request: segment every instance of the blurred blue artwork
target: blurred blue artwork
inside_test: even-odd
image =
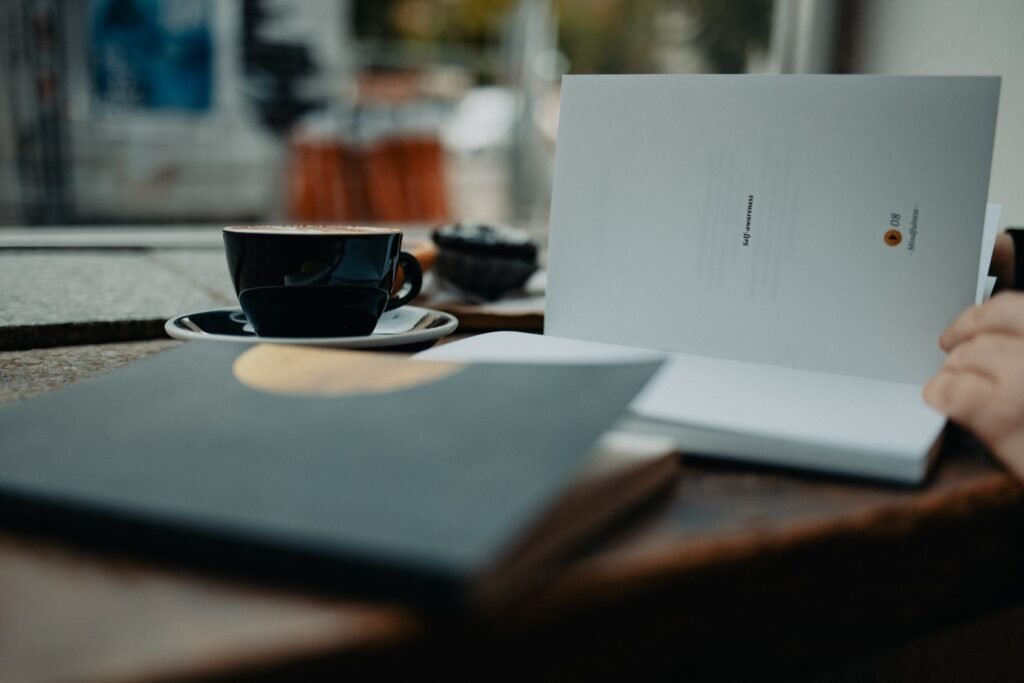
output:
[[[104,103],[136,109],[205,112],[211,109],[213,69],[212,14],[210,0],[91,0],[89,5],[90,37],[90,73],[95,97]]]

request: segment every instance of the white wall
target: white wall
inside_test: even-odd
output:
[[[1024,226],[1024,0],[862,0],[856,4],[857,22],[850,71],[865,73],[966,75],[1002,75],[1002,87],[989,199],[1004,204],[1002,225]]]

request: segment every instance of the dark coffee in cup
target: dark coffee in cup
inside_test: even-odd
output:
[[[422,273],[416,258],[401,250],[402,233],[398,229],[348,226],[232,226],[222,230],[230,275],[241,306],[259,336],[353,336],[371,334],[382,312],[405,305],[418,294],[422,283]],[[402,292],[393,292],[399,268],[403,275]]]

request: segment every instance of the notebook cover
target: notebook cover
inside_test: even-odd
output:
[[[425,603],[448,603],[465,595],[468,586],[576,476],[591,446],[656,370],[657,363],[587,366],[459,365],[424,383],[369,393],[336,395],[326,381],[315,396],[263,386],[238,372],[246,360],[273,347],[193,342],[103,377],[0,410],[0,500],[8,523],[41,522],[73,534],[114,541],[125,548],[155,550],[178,557],[208,559],[250,573],[279,573],[288,579]],[[288,363],[268,363],[270,383],[291,377]],[[351,359],[353,352],[310,350],[324,357]]]

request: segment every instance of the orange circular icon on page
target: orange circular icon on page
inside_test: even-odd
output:
[[[891,229],[884,234],[884,243],[891,247],[897,247],[902,241],[902,234],[899,230]]]

